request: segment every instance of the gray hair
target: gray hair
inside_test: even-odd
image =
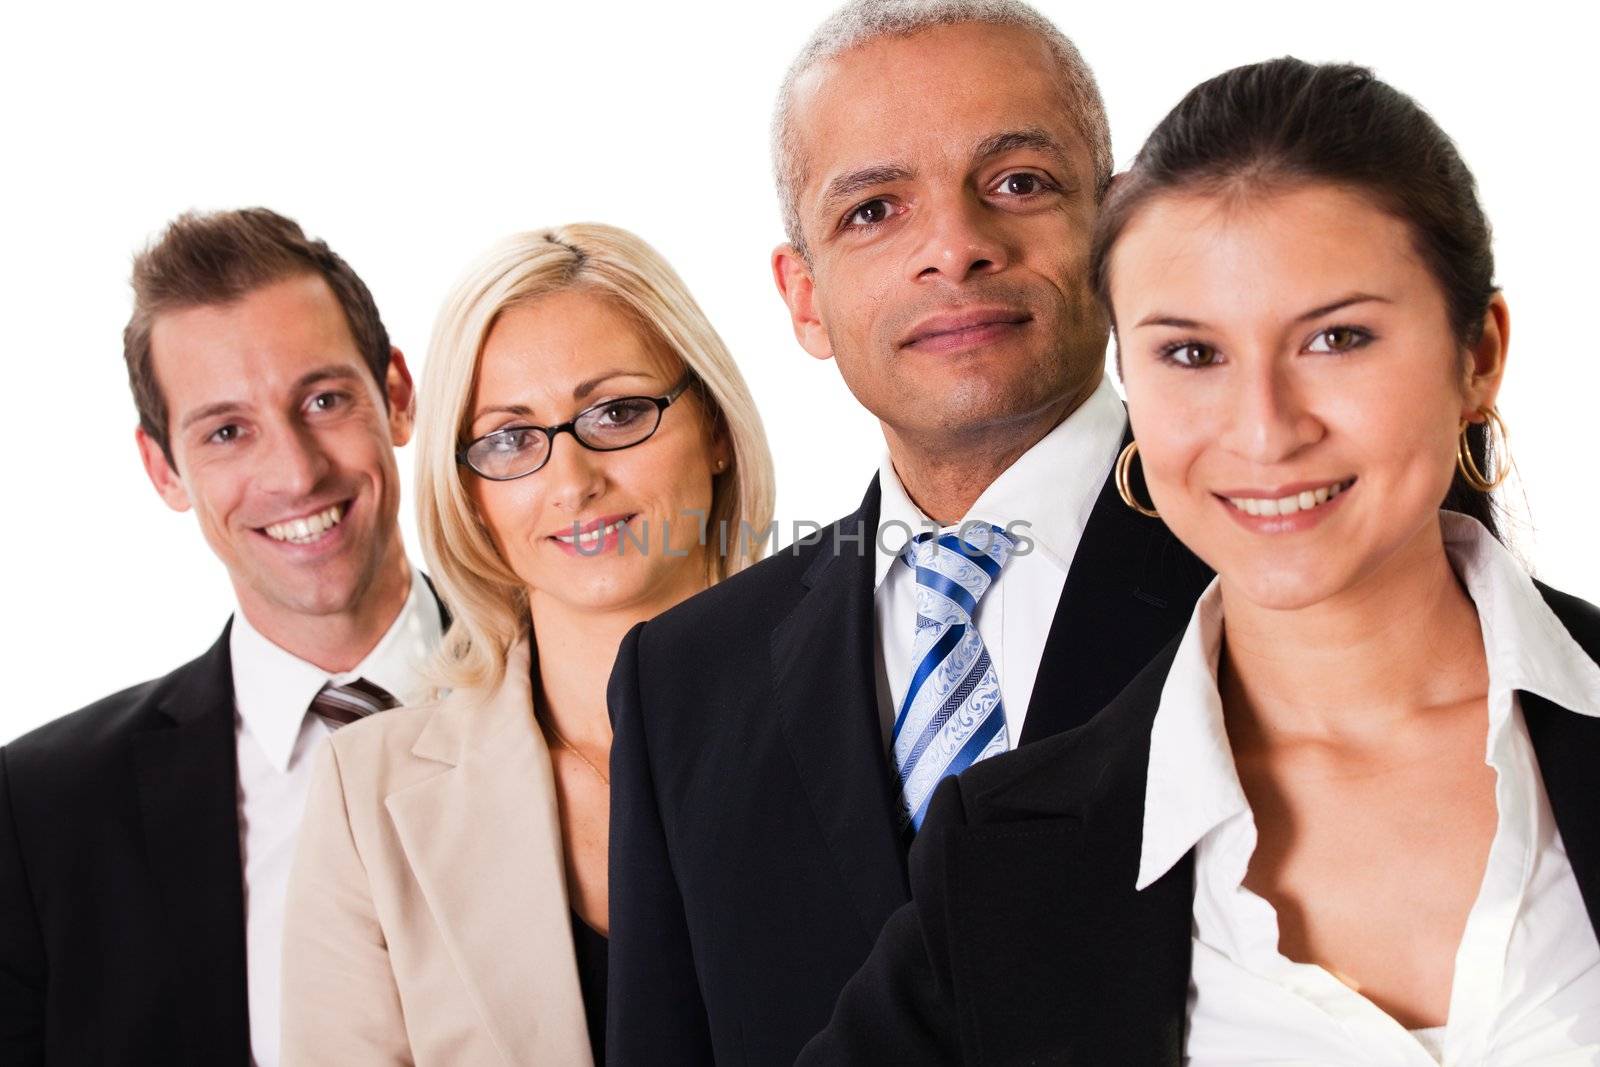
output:
[[[1021,0],[849,0],[818,27],[787,70],[779,92],[771,130],[774,175],[788,241],[804,256],[808,255],[799,216],[798,197],[805,167],[794,130],[794,88],[799,79],[816,65],[883,37],[906,37],[932,27],[969,23],[1017,27],[1036,33],[1050,49],[1058,63],[1065,102],[1093,156],[1096,200],[1102,198],[1110,183],[1113,165],[1108,118],[1093,73],[1074,44],[1048,19]]]

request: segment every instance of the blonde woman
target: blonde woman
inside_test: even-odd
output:
[[[610,735],[604,691],[617,647],[626,630],[752,562],[752,538],[718,536],[722,529],[766,528],[774,499],[771,463],[758,415],[734,362],[677,275],[639,238],[610,226],[575,225],[506,238],[468,271],[439,316],[423,380],[418,440],[419,521],[427,564],[454,616],[441,653],[442,699],[428,705],[385,712],[337,732],[317,768],[291,886],[285,940],[284,1063],[579,1064],[603,1061]]]

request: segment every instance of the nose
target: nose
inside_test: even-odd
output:
[[[291,498],[311,496],[332,468],[331,461],[314,433],[303,427],[287,425],[270,432],[262,471],[257,480],[261,487],[275,494]]]
[[[1270,465],[1287,461],[1324,436],[1324,426],[1315,415],[1309,402],[1308,383],[1301,381],[1280,359],[1239,360],[1243,373],[1237,376],[1221,441],[1222,446],[1252,463]]]
[[[924,239],[912,262],[914,276],[919,280],[942,279],[958,283],[969,280],[972,276],[998,272],[1006,267],[1010,257],[996,220],[977,199],[965,192],[928,203],[924,213]]]
[[[560,434],[551,443],[552,451],[544,467],[533,476],[544,480],[548,499],[554,508],[575,516],[587,503],[601,495],[605,487],[603,464],[603,454],[584,448],[569,434]]]

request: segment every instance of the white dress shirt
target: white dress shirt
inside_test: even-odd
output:
[[[1095,392],[1066,419],[1020,457],[983,491],[961,522],[940,531],[956,532],[962,524],[974,521],[1015,528],[1032,543],[1031,550],[1014,552],[980,602],[974,620],[999,679],[1009,748],[1017,745],[1044,649],[1072,561],[1091,512],[1118,453],[1127,424],[1126,412],[1109,379],[1104,377]],[[878,703],[887,748],[899,704],[909,686],[917,613],[915,572],[898,558],[910,535],[940,529],[911,500],[887,456],[880,466],[881,501],[876,552],[875,610],[878,633]]]
[[[1216,679],[1223,610],[1216,582],[1203,595],[1174,660],[1152,728],[1138,889],[1144,889],[1195,849],[1194,937],[1185,1061],[1192,1065],[1301,1064],[1404,1067],[1600,1064],[1600,949],[1556,827],[1521,710],[1518,690],[1536,694],[1576,714],[1600,717],[1600,669],[1568,634],[1514,557],[1472,518],[1441,512],[1447,552],[1479,615],[1489,671],[1487,762],[1496,772],[1497,825],[1484,876],[1456,954],[1447,1025],[1413,1033],[1321,966],[1293,962],[1280,953],[1276,909],[1242,885],[1258,834],[1231,755]]]
[[[249,1023],[253,1061],[258,1067],[275,1067],[279,1063],[281,938],[289,872],[318,744],[332,731],[319,716],[307,713],[310,702],[326,683],[341,685],[361,677],[387,690],[403,703],[413,703],[424,695],[423,666],[440,641],[441,625],[437,601],[419,573],[413,570],[411,591],[397,618],[365,659],[352,671],[334,676],[273,644],[250,624],[242,610],[235,614],[229,640],[236,709],[236,745],[239,789],[238,812],[243,863]]]

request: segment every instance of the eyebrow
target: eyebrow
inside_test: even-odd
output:
[[[837,176],[828,184],[823,197],[823,205],[828,208],[840,201],[848,199],[867,188],[909,179],[913,172],[907,165],[896,163],[876,163]]]
[[[297,391],[302,390],[314,383],[327,380],[358,381],[362,380],[362,372],[353,367],[339,364],[332,364],[309,371],[296,380],[293,388]],[[247,405],[239,400],[228,400],[207,404],[185,415],[180,425],[180,430],[185,430],[197,423],[211,418],[234,413],[245,409]]]
[[[1305,323],[1354,305],[1367,302],[1393,304],[1388,298],[1366,293],[1356,293],[1310,310],[1296,317],[1295,323]],[[1135,327],[1162,326],[1183,329],[1207,329],[1206,324],[1197,320],[1156,312],[1139,321]]]
[[[1058,140],[1041,127],[1027,127],[1022,129],[1000,132],[989,136],[978,142],[971,154],[975,162],[981,162],[1009,152],[1028,149],[1045,152],[1064,162],[1068,156],[1065,149]]]
[[[580,402],[592,395],[599,386],[618,378],[636,378],[647,379],[651,377],[649,373],[641,371],[611,370],[579,383],[573,389],[573,399]],[[532,418],[536,415],[530,407],[520,404],[496,405],[483,408],[474,413],[470,423],[475,423],[486,415],[497,414],[508,414]]]

